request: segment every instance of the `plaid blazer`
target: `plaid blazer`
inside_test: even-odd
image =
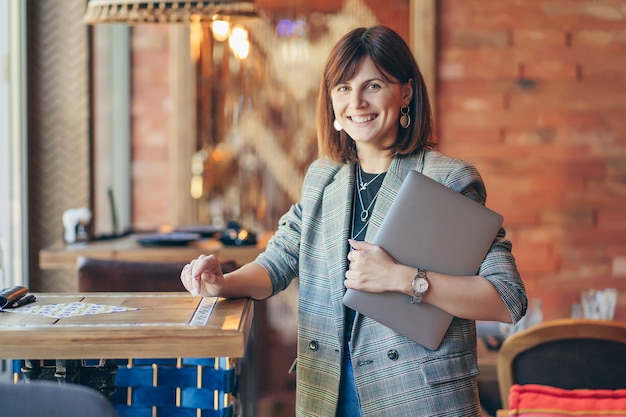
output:
[[[318,160],[311,164],[304,181],[301,201],[293,206],[279,221],[279,226],[264,252],[255,261],[269,272],[275,293],[285,289],[295,277],[299,278],[299,301],[296,416],[335,417],[344,342],[344,275],[348,267],[347,254],[355,176],[354,165]],[[438,350],[431,351],[367,317],[357,314],[352,336],[352,363],[363,416],[399,417],[406,416],[480,416],[476,377],[479,372],[477,364],[475,321],[454,318]],[[414,156],[393,159],[384,179],[372,213],[365,240],[372,240],[408,172],[414,169],[484,205],[486,198],[485,187],[478,171],[466,162],[448,157],[436,151],[426,151]],[[501,228],[478,273],[489,280],[500,293],[509,310],[512,322],[517,322],[525,313],[527,297],[511,251],[511,243],[505,239],[505,231]]]

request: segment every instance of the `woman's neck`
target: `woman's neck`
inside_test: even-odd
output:
[[[359,161],[361,168],[364,172],[372,174],[376,174],[381,173],[386,171],[390,165],[392,160],[392,155],[387,152],[382,151],[378,151],[371,155],[363,155],[359,152]]]

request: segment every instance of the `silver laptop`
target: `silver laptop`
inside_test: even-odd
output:
[[[416,171],[410,171],[372,243],[383,248],[401,264],[453,275],[476,275],[503,221],[503,216]],[[393,292],[381,293],[371,293],[348,289],[342,299],[345,305],[432,350],[438,348],[453,318],[451,314],[427,303],[411,304],[411,297],[405,294]]]

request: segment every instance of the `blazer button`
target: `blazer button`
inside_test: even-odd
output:
[[[387,353],[388,358],[393,361],[394,361],[398,360],[399,356],[399,355],[398,351],[394,349],[390,349]]]
[[[309,344],[309,349],[313,351],[317,351],[319,347],[318,342],[314,340],[311,340]]]

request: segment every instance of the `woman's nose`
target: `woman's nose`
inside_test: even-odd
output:
[[[350,96],[350,101],[349,103],[352,108],[360,108],[365,106],[366,102],[361,91],[356,91],[355,89]]]

